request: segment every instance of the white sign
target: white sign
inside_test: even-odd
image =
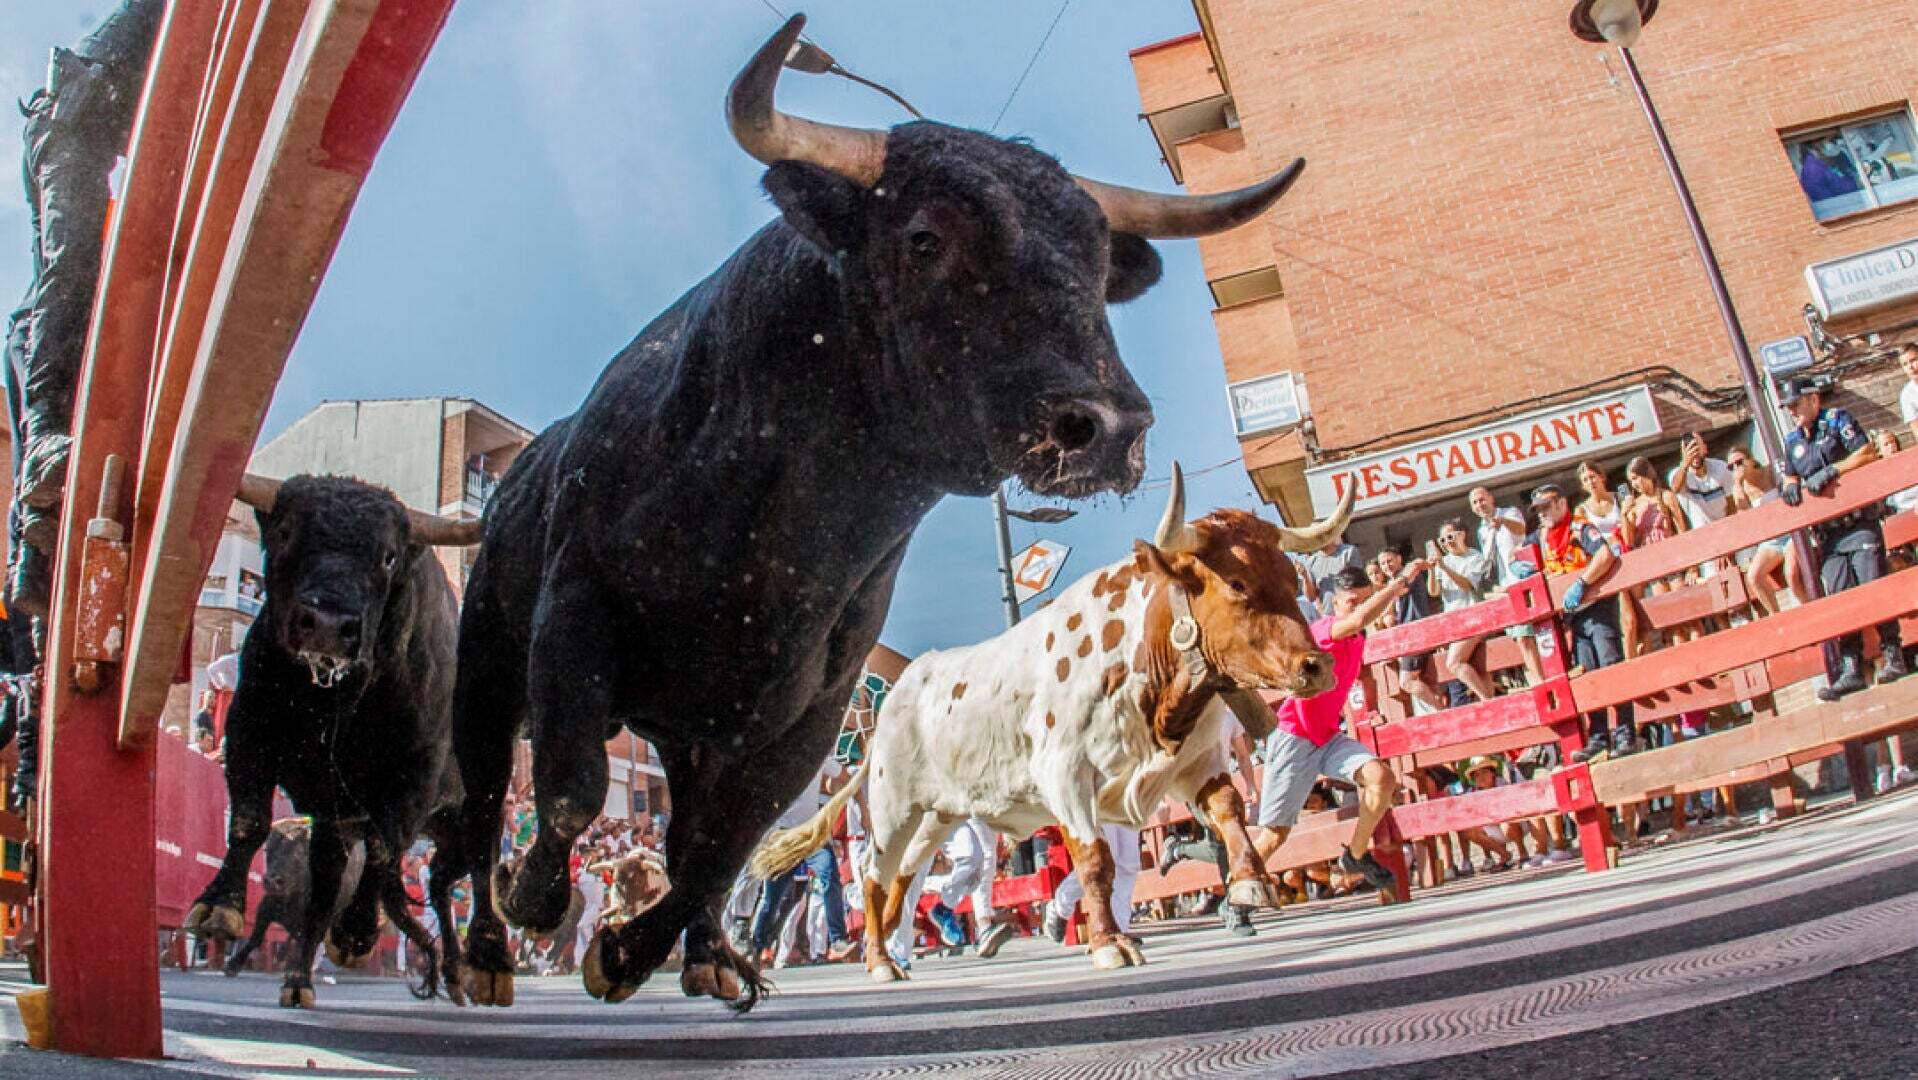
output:
[[[1066,546],[1040,539],[1013,558],[1015,594],[1018,602],[1023,603],[1048,589],[1062,568],[1071,549]]]
[[[1904,242],[1843,258],[1809,265],[1805,272],[1809,290],[1820,313],[1828,318],[1856,314],[1918,295],[1918,237]]]
[[[1802,335],[1762,344],[1759,349],[1762,363],[1767,371],[1774,376],[1784,375],[1812,366],[1814,359],[1809,343]]]
[[[1305,474],[1315,511],[1322,516],[1335,508],[1348,487],[1357,487],[1356,512],[1366,513],[1452,491],[1462,491],[1506,476],[1614,450],[1656,437],[1661,429],[1650,389],[1638,386],[1377,453],[1308,469]]]
[[[1228,385],[1228,395],[1236,435],[1241,436],[1296,425],[1302,419],[1303,409],[1300,399],[1300,387],[1292,372],[1285,371]]]

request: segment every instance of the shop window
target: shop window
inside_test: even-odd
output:
[[[1821,221],[1918,198],[1918,141],[1909,109],[1795,134],[1784,138],[1785,149],[1816,218]]]
[[[1231,307],[1270,297],[1283,296],[1283,285],[1277,268],[1273,266],[1231,275],[1209,282],[1216,308]]]

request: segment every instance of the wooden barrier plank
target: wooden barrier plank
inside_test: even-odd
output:
[[[1887,547],[1892,548],[1918,543],[1918,510],[1910,510],[1887,518],[1883,523],[1882,529]],[[1901,452],[1901,456],[1906,455],[1918,456],[1918,446]]]
[[[1878,502],[1907,487],[1918,485],[1918,453],[1904,452],[1849,472],[1819,496],[1807,495],[1796,508],[1777,500],[1683,533],[1650,546],[1626,553],[1606,580],[1588,590],[1588,600],[1611,595],[1674,575],[1772,538],[1843,515],[1860,506]],[[1551,577],[1550,594],[1555,604],[1561,601],[1574,575],[1562,574]]]
[[[1692,778],[1718,776],[1749,765],[1810,750],[1884,734],[1913,723],[1918,717],[1918,677],[1866,690],[1836,702],[1817,704],[1774,720],[1755,722],[1727,731],[1589,766],[1591,782],[1597,801],[1609,805],[1642,800],[1648,792],[1667,790]]]
[[[154,908],[153,847],[154,750],[151,740],[124,751],[116,746],[117,701],[111,692],[80,696],[72,682],[83,535],[99,501],[103,463],[110,453],[132,461],[138,454],[160,297],[194,113],[219,10],[218,0],[178,0],[168,6],[149,68],[129,150],[125,188],[110,228],[75,404],[75,422],[48,632],[41,761],[35,827],[39,850],[36,912],[51,1010],[51,1047],[62,1051],[97,1056],[158,1057],[162,1050]],[[110,510],[125,522],[131,492]]]
[[[1569,684],[1563,677],[1530,689],[1430,715],[1410,717],[1374,728],[1378,755],[1387,758],[1434,750],[1516,731],[1549,725],[1576,716]]]
[[[1668,647],[1624,663],[1581,675],[1571,680],[1572,696],[1580,713],[1621,704],[1666,690],[1677,683],[1732,670],[1753,662],[1785,654],[1909,612],[1918,604],[1918,566],[1797,608],[1782,617],[1764,618],[1689,642]]]
[[[305,15],[305,0],[243,0],[234,6],[232,25],[212,74],[193,163],[174,236],[176,266],[168,282],[171,294],[155,369],[135,486],[136,499],[132,591],[136,596],[153,540],[161,491],[183,399],[194,370],[212,299],[236,224],[236,216],[250,180],[271,109]]]
[[[1640,613],[1652,626],[1661,629],[1684,625],[1708,617],[1742,609],[1751,601],[1741,572],[1720,569],[1713,577],[1692,585],[1687,585],[1656,596],[1638,598]]]
[[[1481,827],[1557,813],[1559,809],[1553,783],[1549,778],[1545,778],[1395,806],[1390,813],[1399,835],[1406,840],[1418,840],[1475,827]]]
[[[278,93],[208,309],[155,511],[153,539],[140,566],[121,703],[121,737],[130,741],[149,732],[164,705],[203,577],[275,386],[376,151],[449,12],[452,0],[339,0],[312,6]]]

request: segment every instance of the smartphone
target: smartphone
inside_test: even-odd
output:
[[[1437,560],[1440,556],[1440,550],[1436,542],[1429,539],[1426,543],[1426,558],[1433,560]]]

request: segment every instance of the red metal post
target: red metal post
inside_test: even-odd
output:
[[[117,748],[118,694],[78,695],[72,680],[84,530],[99,501],[103,465],[109,453],[134,458],[140,447],[155,328],[185,154],[219,5],[215,0],[178,0],[169,9],[155,53],[129,157],[126,189],[111,231],[79,393],[47,652],[42,771],[36,808],[39,855],[38,906],[47,985],[50,1046],[65,1051],[100,1056],[158,1057],[162,1050],[154,902],[154,747],[150,740],[123,751]],[[124,492],[112,512],[125,521],[129,500]]]

